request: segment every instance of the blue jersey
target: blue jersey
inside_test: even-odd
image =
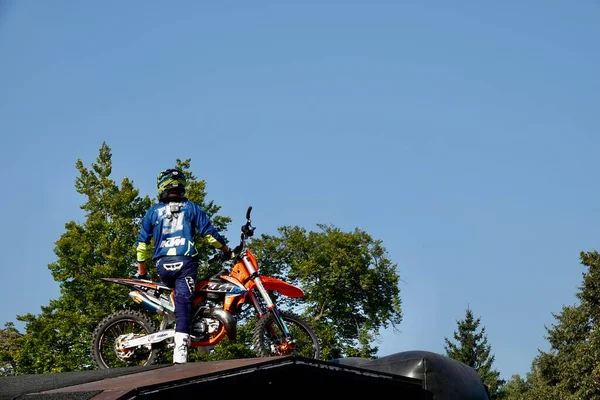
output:
[[[183,256],[196,257],[198,253],[194,242],[197,233],[204,237],[216,248],[220,248],[226,244],[224,240],[212,225],[207,215],[198,204],[185,199],[180,202],[158,203],[148,210],[142,221],[141,227],[136,244],[137,261],[141,262],[151,258],[155,260],[163,256]],[[149,245],[152,238],[154,242],[154,250]]]

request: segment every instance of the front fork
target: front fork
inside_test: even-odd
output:
[[[250,275],[258,291],[265,302],[267,310],[264,309],[257,299],[253,291],[249,291],[249,296],[252,303],[256,309],[260,319],[268,312],[272,312],[275,320],[277,324],[285,336],[286,342],[290,344],[294,343],[292,336],[285,322],[282,317],[281,312],[272,300],[270,295],[266,289],[265,289],[258,273],[247,256],[243,256],[242,260]],[[270,333],[274,336],[276,336],[276,332],[272,331]]]

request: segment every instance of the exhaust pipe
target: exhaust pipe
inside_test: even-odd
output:
[[[165,311],[163,307],[151,301],[145,296],[138,291],[129,291],[129,295],[135,303],[140,304],[145,308],[150,311],[155,312],[162,315]]]
[[[226,330],[228,338],[232,341],[235,341],[237,336],[237,324],[235,320],[231,314],[227,311],[221,308],[216,308],[201,308],[199,311],[200,315],[203,317],[215,319],[222,323]]]

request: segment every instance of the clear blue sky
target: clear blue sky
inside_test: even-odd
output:
[[[17,314],[36,313],[60,292],[46,266],[56,260],[53,248],[67,221],[80,220],[83,198],[74,191],[77,158],[90,166],[104,140],[113,150],[114,180],[130,177],[143,194],[154,195],[155,175],[178,159],[192,158],[192,172],[207,181],[208,194],[234,221],[227,236],[236,238],[247,205],[254,205],[253,220],[260,233],[275,234],[278,226],[297,225],[316,231],[316,223],[329,223],[348,231],[358,227],[381,240],[398,267],[404,315],[399,334],[383,333],[380,356],[417,349],[443,353],[444,337],[451,337],[468,306],[481,318],[496,358],[494,365],[504,378],[528,372],[538,349],[548,350],[544,327],[554,323],[552,314],[573,303],[584,270],[578,252],[598,249],[600,217],[600,186],[598,176],[600,65],[600,4],[596,1],[357,1],[252,2],[152,1],[25,1],[0,1],[0,168],[3,185],[0,207],[5,225],[0,231],[3,257],[0,323],[14,321]]]

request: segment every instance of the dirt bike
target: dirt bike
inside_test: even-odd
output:
[[[197,281],[192,309],[192,324],[189,346],[208,353],[225,337],[235,341],[238,319],[241,311],[253,306],[257,320],[252,332],[252,347],[257,356],[262,357],[293,354],[314,359],[320,359],[320,346],[316,335],[311,325],[297,314],[279,309],[274,299],[274,293],[292,298],[304,297],[303,289],[282,280],[260,274],[257,259],[247,246],[247,240],[253,236],[255,228],[251,224],[250,214],[253,207],[249,206],[246,213],[246,223],[242,225],[240,243],[233,251],[234,257],[221,272],[208,278]],[[131,278],[101,278],[102,280],[131,288],[129,295],[134,302],[142,306],[137,309],[129,307],[114,312],[102,320],[93,331],[91,352],[94,365],[101,369],[155,364],[161,350],[173,347],[175,315],[173,290],[160,282]],[[210,259],[208,263],[219,262],[224,263],[221,253]],[[160,326],[156,329],[151,313],[159,314]]]

